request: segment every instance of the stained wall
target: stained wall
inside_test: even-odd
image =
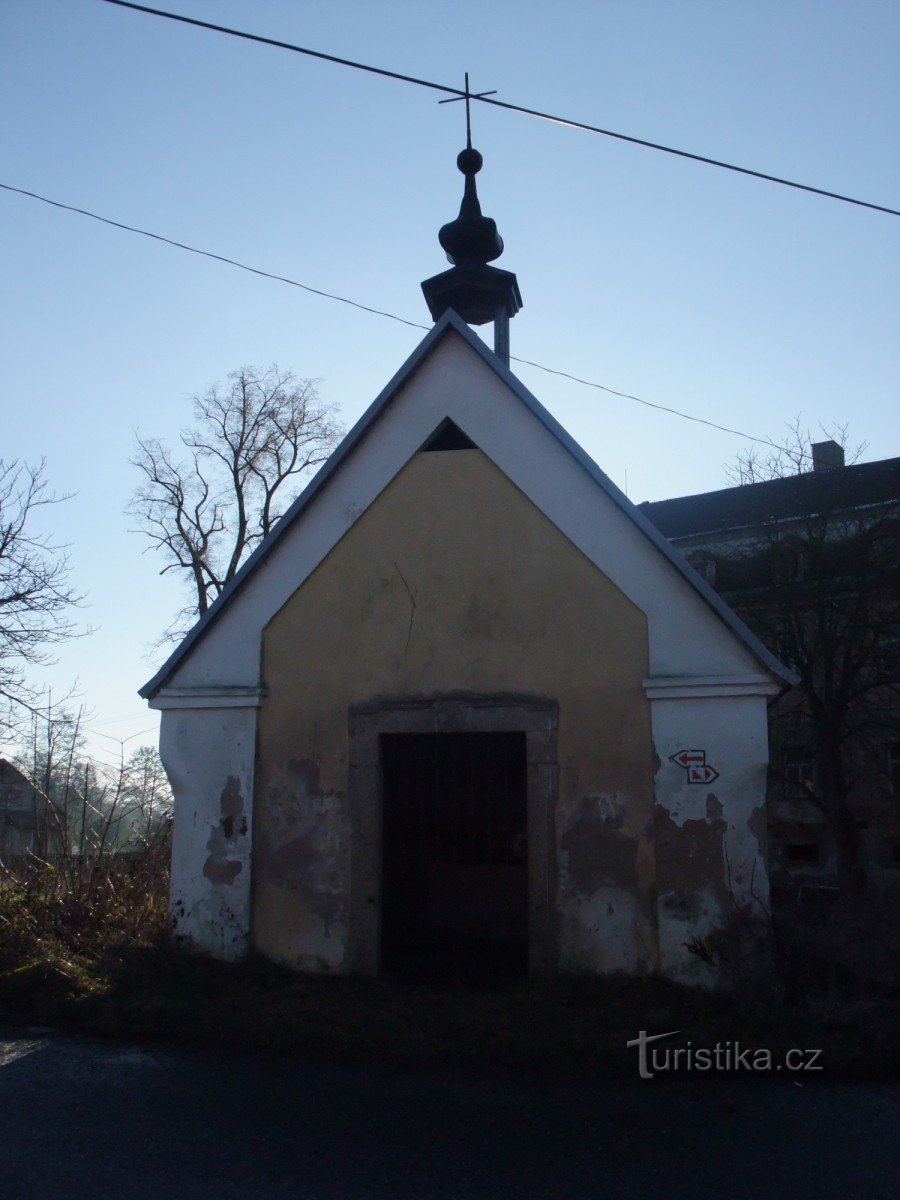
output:
[[[297,968],[332,971],[351,969],[348,953],[351,883],[348,714],[351,706],[392,697],[530,695],[558,703],[556,799],[552,816],[554,853],[554,925],[558,967],[575,970],[645,970],[656,965],[653,835],[654,769],[650,709],[642,684],[648,673],[647,619],[479,449],[417,453],[266,626],[262,641],[262,680],[267,695],[259,711],[253,853],[252,939],[259,950]]]

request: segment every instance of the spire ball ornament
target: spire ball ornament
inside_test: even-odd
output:
[[[460,172],[466,175],[475,175],[480,171],[483,165],[483,158],[480,152],[469,146],[460,153],[457,158],[457,166]]]

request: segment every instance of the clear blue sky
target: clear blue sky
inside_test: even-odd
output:
[[[512,353],[760,436],[777,436],[798,412],[810,427],[848,420],[868,459],[900,455],[899,219],[477,105],[473,141],[485,156],[479,195],[507,243],[500,265],[517,272],[525,304],[511,327]],[[0,9],[1,180],[426,323],[419,282],[446,265],[435,234],[457,211],[462,186],[454,158],[464,143],[463,111],[428,91],[86,0],[1,0]],[[61,651],[54,687],[78,676],[97,731],[125,739],[155,724],[134,693],[157,665],[146,653],[179,604],[179,591],[123,514],[137,477],[128,464],[135,430],[173,440],[189,418],[189,397],[243,363],[278,365],[322,380],[322,392],[351,424],[414,348],[419,332],[16,196],[0,192],[4,390],[2,455],[32,460],[45,456],[52,485],[75,496],[52,513],[53,529],[71,548],[75,584],[87,592],[93,634]],[[495,88],[501,98],[899,208],[900,6],[895,0],[610,0],[593,2],[377,0],[158,0],[161,7],[460,87],[466,69],[477,89]],[[634,501],[723,487],[723,467],[745,444],[741,440],[521,366],[516,372]],[[116,743],[95,737],[91,748],[108,757]]]

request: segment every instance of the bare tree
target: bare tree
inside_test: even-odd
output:
[[[748,581],[762,585],[727,596],[751,627],[789,663],[801,678],[797,689],[772,706],[771,726],[775,747],[809,743],[812,753],[810,777],[802,781],[806,799],[822,813],[835,842],[839,874],[845,886],[856,885],[861,865],[861,814],[857,805],[862,794],[867,804],[887,746],[900,738],[900,686],[895,648],[900,627],[900,572],[897,565],[898,509],[851,521],[821,513],[795,525],[788,535],[774,527],[761,531]]]
[[[733,486],[741,486],[808,472],[813,468],[810,447],[812,440],[811,430],[802,428],[800,414],[791,421],[786,423],[786,432],[779,442],[770,441],[771,450],[765,451],[753,446],[738,453],[734,462],[724,466],[726,480]],[[822,438],[834,440],[844,451],[847,464],[857,462],[867,447],[866,441],[851,446],[848,423],[819,427]]]
[[[334,407],[320,402],[316,381],[298,379],[274,365],[264,372],[248,366],[229,374],[227,386],[213,385],[205,394],[194,398],[194,425],[179,436],[185,456],[176,458],[161,439],[139,437],[137,454],[133,462],[143,477],[128,510],[167,562],[160,572],[179,571],[188,585],[190,599],[176,619],[169,636],[177,636],[192,619],[203,613],[236,573],[243,561],[269,532],[295,494],[301,479],[327,458],[341,434]]]
[[[69,564],[64,547],[54,542],[51,536],[33,529],[39,510],[68,498],[55,496],[48,490],[43,461],[35,466],[16,460],[7,463],[0,459],[0,701],[0,728],[16,725],[17,710],[31,711],[40,701],[39,692],[27,680],[27,669],[51,662],[51,647],[77,634],[68,614],[82,599],[69,582]]]
[[[172,817],[173,799],[167,777],[158,753],[154,747],[144,745],[134,751],[124,766],[126,777],[125,795],[129,827],[130,827],[128,846],[144,849],[153,846],[170,823]]]

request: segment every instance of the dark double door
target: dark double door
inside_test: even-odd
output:
[[[527,975],[526,737],[524,733],[454,733],[450,734],[389,734],[381,737],[383,784],[383,832],[381,962],[386,973],[413,980],[441,982],[491,982]]]

